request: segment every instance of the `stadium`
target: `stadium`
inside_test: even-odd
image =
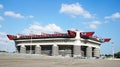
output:
[[[78,30],[72,31],[73,30],[68,30],[67,33],[62,33],[56,32],[52,34],[44,33],[39,34],[23,35],[13,35],[9,34],[6,36],[10,39],[8,40],[13,40],[15,43],[16,51],[17,53],[30,54],[36,54],[52,56],[66,56],[70,57],[91,58],[99,58],[100,56],[100,48],[101,44],[105,42],[109,42],[110,40],[110,38],[100,38],[96,36],[94,36],[94,33],[96,32],[82,32]]]

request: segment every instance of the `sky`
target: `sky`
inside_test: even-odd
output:
[[[67,30],[75,30],[77,29],[81,31],[85,31],[86,32],[91,31],[95,32],[94,36],[98,36],[101,38],[111,38],[111,41],[107,43],[102,43],[101,46],[101,54],[112,54],[112,49],[114,46],[114,51],[116,52],[120,51],[120,35],[119,37],[120,31],[120,4],[120,0],[0,0],[0,50],[6,50],[10,52],[16,51],[15,50],[15,46],[14,42],[9,40],[6,36],[7,34],[11,34],[15,35],[20,34],[28,34],[32,33],[35,34],[39,34],[43,32],[45,33],[62,32],[67,32]]]

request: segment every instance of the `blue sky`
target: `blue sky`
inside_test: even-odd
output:
[[[42,32],[48,33],[57,32],[67,32],[68,29],[72,29],[73,30],[77,29],[83,31],[93,31],[95,32],[94,36],[98,36],[101,38],[105,38],[107,37],[113,39],[108,43],[102,43],[101,48],[101,53],[104,54],[110,54],[112,53],[112,49],[111,42],[113,42],[114,42],[114,48],[115,52],[116,52],[120,51],[120,35],[119,37],[120,31],[119,33],[120,25],[120,4],[120,0],[49,0],[51,1],[47,0],[0,0],[0,50],[7,50],[11,52],[15,50],[14,43],[6,38],[6,34],[15,34],[13,35],[20,34],[29,34],[31,31],[32,29],[32,33],[40,34]]]

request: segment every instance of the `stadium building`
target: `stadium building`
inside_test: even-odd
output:
[[[109,42],[110,40],[110,38],[101,39],[98,37],[93,36],[94,32],[82,32],[78,30],[72,31],[73,30],[68,30],[67,33],[58,33],[58,32],[51,34],[43,33],[39,35],[37,34],[36,36],[35,34],[29,35],[9,35],[8,33],[7,37],[11,40],[14,40],[15,44],[16,50],[18,53],[33,54],[37,54],[53,56],[63,56],[76,57],[80,57],[93,58],[91,57],[99,58],[100,56],[100,45],[105,42]]]

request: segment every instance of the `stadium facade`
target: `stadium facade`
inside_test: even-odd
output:
[[[16,50],[18,53],[33,54],[37,54],[53,56],[63,56],[76,57],[80,57],[93,58],[91,57],[99,58],[100,56],[100,47],[101,43],[108,42],[111,40],[109,38],[103,39],[102,39],[98,37],[93,36],[94,32],[80,32],[79,30],[71,31],[73,30],[68,30],[67,33],[61,33],[55,32],[57,33],[51,34],[43,33],[39,35],[37,34],[36,36],[35,34],[29,35],[12,35],[8,34],[7,36],[10,40],[14,40],[15,44]]]

